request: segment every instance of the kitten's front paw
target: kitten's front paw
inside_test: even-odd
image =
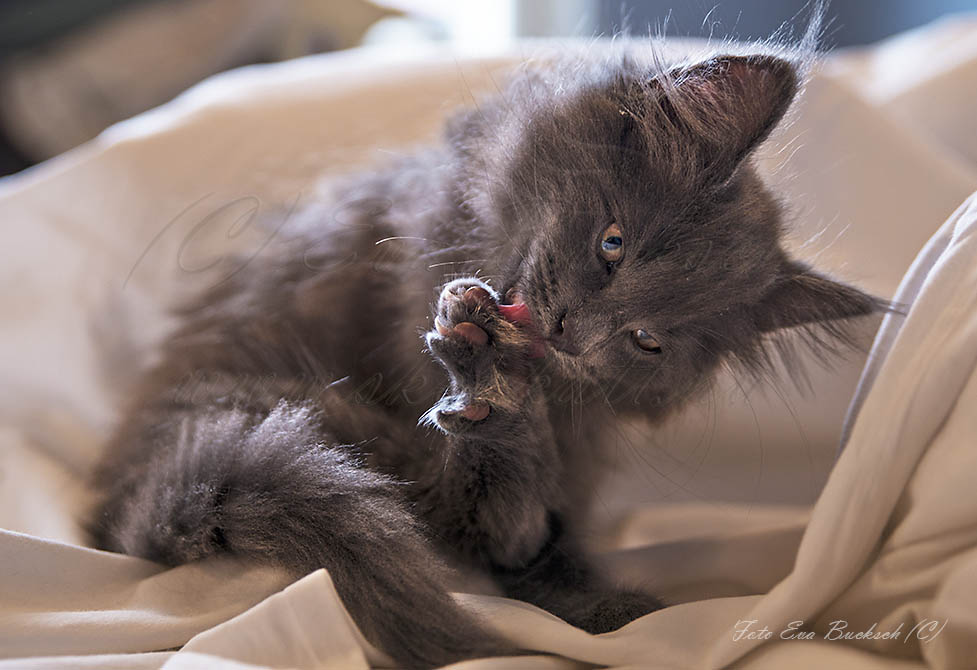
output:
[[[498,298],[491,287],[477,279],[469,278],[451,281],[443,287],[436,307],[434,322],[435,328],[427,337],[428,346],[437,359],[446,367],[453,380],[462,385],[473,385],[498,362],[501,353],[500,346],[508,334],[500,331],[513,330],[513,326],[502,319],[498,309]]]
[[[475,278],[453,280],[444,286],[436,308],[435,328],[425,336],[428,348],[447,371],[451,380],[449,392],[432,411],[438,425],[449,432],[467,432],[472,424],[487,421],[493,412],[498,413],[517,411],[528,387],[529,337],[523,328],[505,319],[499,309],[498,296],[490,286]]]

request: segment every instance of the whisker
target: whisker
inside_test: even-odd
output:
[[[466,259],[468,260],[456,261],[448,261],[427,265],[428,269],[432,269],[445,266],[452,265],[457,265],[469,263],[480,262],[485,262],[491,259]]]

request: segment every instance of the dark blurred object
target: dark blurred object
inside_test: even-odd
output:
[[[792,23],[802,30],[811,12],[813,0],[737,0],[733,2],[710,0],[693,0],[682,2],[671,0],[594,0],[597,32],[612,35],[626,25],[632,34],[648,34],[664,27],[666,36],[708,36],[712,29],[717,37],[730,36],[741,39],[767,38],[784,23]],[[826,46],[833,48],[868,44],[894,34],[927,23],[951,12],[974,11],[977,7],[977,0],[862,0],[850,1],[836,0],[828,4],[825,38]]]
[[[701,37],[711,35],[745,39],[771,36],[784,22],[802,30],[810,15],[813,0],[516,0],[465,3],[456,0],[53,0],[0,0],[0,174],[10,173],[83,143],[111,124],[161,104],[207,76],[237,66],[350,47],[365,41],[409,45],[419,41],[450,40],[461,52],[498,52],[515,37],[613,35],[625,27],[635,36],[663,30],[668,35]],[[977,10],[977,0],[835,0],[829,5],[823,46],[840,47],[868,43],[956,11]]]
[[[109,125],[163,103],[208,75],[238,66],[354,46],[373,22],[395,13],[362,0],[275,0],[6,0],[0,9],[0,174],[11,173],[89,140]]]
[[[56,38],[95,20],[104,15],[128,5],[152,0],[4,0],[0,5],[0,60],[19,50],[33,47]]]
[[[6,0],[0,4],[0,73],[4,68],[5,61],[15,53],[50,41],[125,5],[147,0]],[[0,175],[12,173],[30,165],[35,161],[26,155],[8,135],[0,107]]]

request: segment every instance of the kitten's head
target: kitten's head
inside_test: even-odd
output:
[[[467,201],[475,217],[494,222],[485,229],[505,231],[497,241],[502,257],[500,289],[522,296],[548,345],[547,359],[556,374],[627,392],[647,407],[668,411],[709,379],[722,360],[732,358],[755,370],[769,361],[763,345],[768,333],[802,325],[813,341],[828,345],[843,333],[844,319],[876,311],[879,302],[857,290],[830,280],[788,257],[781,245],[781,209],[751,166],[750,155],[782,118],[797,93],[800,79],[792,62],[773,55],[720,56],[687,66],[650,67],[625,59],[563,75],[524,77],[501,103],[484,107],[455,124],[453,140],[467,171]]]

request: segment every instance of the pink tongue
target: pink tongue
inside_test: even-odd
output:
[[[511,305],[499,305],[498,307],[500,312],[505,319],[515,324],[530,330],[534,337],[530,347],[530,357],[535,358],[541,358],[545,356],[545,346],[544,342],[538,335],[533,326],[531,314],[526,304],[521,301]]]
[[[503,317],[513,323],[525,326],[531,325],[532,321],[531,315],[528,308],[524,302],[510,305],[499,305],[499,309]]]

